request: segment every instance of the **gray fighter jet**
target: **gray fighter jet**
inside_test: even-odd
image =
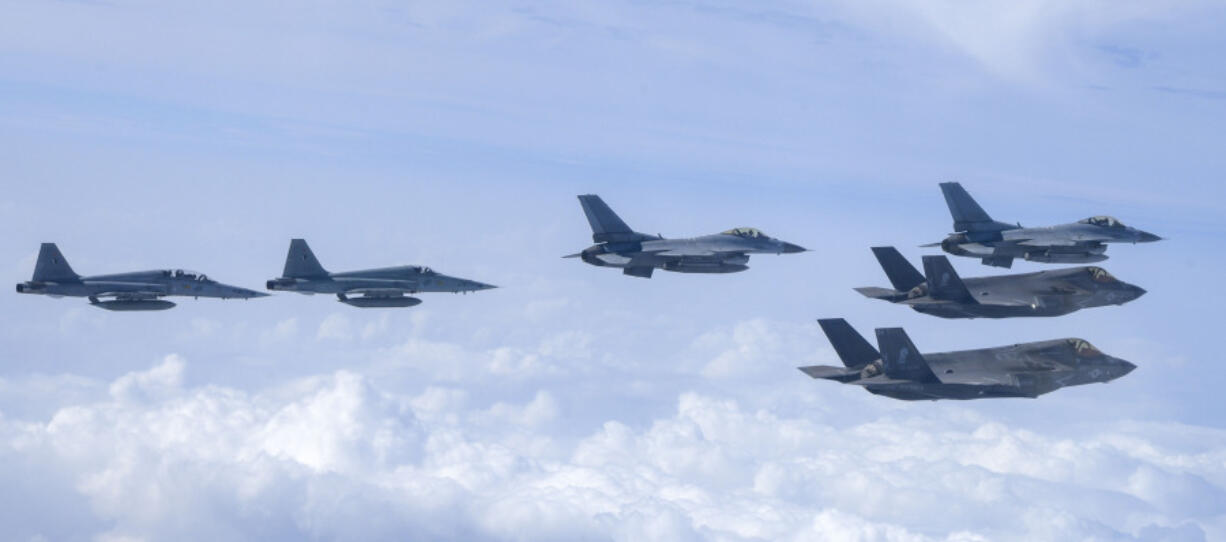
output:
[[[1145,290],[1117,279],[1101,267],[1087,266],[1032,273],[961,279],[945,256],[923,256],[924,275],[912,267],[894,247],[872,247],[873,252],[894,288],[864,287],[854,289],[867,297],[910,307],[918,312],[946,318],[1001,318],[1031,316],[1059,316],[1085,308],[1124,304],[1143,295]]]
[[[360,308],[406,307],[421,304],[421,299],[405,295],[423,292],[440,292],[461,293],[496,288],[491,285],[441,274],[427,267],[415,266],[401,266],[345,272],[330,273],[323,268],[304,239],[292,239],[290,245],[282,277],[267,281],[267,289],[277,291],[292,291],[304,294],[326,293],[335,294],[340,302]]]
[[[598,244],[565,258],[578,257],[591,265],[622,268],[625,275],[650,279],[655,269],[685,273],[733,273],[748,269],[749,254],[776,254],[805,252],[803,247],[772,238],[755,228],[736,228],[716,234],[684,239],[666,239],[660,236],[634,232],[598,195],[579,195],[579,199],[593,232],[593,241]]]
[[[75,273],[54,243],[42,243],[32,279],[16,285],[17,293],[38,294],[54,297],[87,297],[93,306],[112,311],[134,311],[163,310],[175,307],[175,303],[160,298],[168,296],[213,297],[222,299],[263,297],[269,294],[216,282],[202,274],[181,269],[145,271],[93,276],[81,276]]]
[[[1096,216],[1073,223],[1046,227],[1026,228],[993,220],[971,197],[959,183],[947,182],[940,185],[953,219],[955,232],[941,242],[923,246],[939,246],[946,252],[953,255],[978,258],[986,265],[1009,268],[1015,258],[1044,263],[1091,263],[1106,260],[1106,243],[1127,243],[1150,242],[1161,240],[1157,235],[1126,226],[1111,216]]]
[[[843,319],[824,319],[818,321],[845,367],[821,366],[799,367],[801,371],[816,379],[824,379],[861,386],[871,393],[902,400],[972,399],[1014,397],[1034,398],[1063,387],[1094,383],[1104,383],[1126,375],[1137,367],[1130,362],[1104,354],[1082,339],[1070,338],[1011,345],[1002,347],[942,353],[921,354],[901,328],[880,328],[875,330],[880,354]]]

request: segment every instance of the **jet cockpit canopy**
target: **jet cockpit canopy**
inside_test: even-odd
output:
[[[1087,271],[1095,282],[1106,283],[1113,283],[1119,281],[1116,278],[1104,269],[1100,267],[1093,266],[1086,268]]]
[[[189,270],[179,269],[165,271],[166,274],[175,278],[187,280],[192,280],[202,282],[208,282],[209,278],[202,273]]]
[[[761,231],[755,228],[743,227],[739,227],[722,232],[722,234],[730,235],[745,238],[759,239],[757,238],[769,239],[770,237]]]
[[[1078,357],[1093,357],[1102,356],[1101,352],[1087,341],[1080,339],[1069,339],[1068,343],[1074,348],[1075,352]]]
[[[1079,223],[1111,228],[1124,227],[1123,223],[1111,216],[1100,215],[1081,220]]]
[[[419,266],[415,268],[417,273],[423,275],[434,275],[435,273],[431,268],[423,266]]]

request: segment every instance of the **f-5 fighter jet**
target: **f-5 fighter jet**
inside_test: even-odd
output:
[[[1028,316],[1059,316],[1085,308],[1123,304],[1142,296],[1146,290],[1117,279],[1100,267],[1089,266],[1022,274],[961,279],[945,256],[923,256],[924,275],[912,267],[894,247],[872,247],[873,251],[894,289],[875,287],[855,288],[864,296],[910,307],[918,312],[946,318],[1002,318]]]
[[[54,243],[43,243],[40,248],[32,280],[15,285],[18,293],[39,294],[55,297],[87,297],[93,306],[112,311],[141,311],[170,309],[177,304],[160,298],[170,296],[212,297],[226,299],[235,298],[244,299],[269,295],[260,292],[216,282],[199,273],[182,270],[157,270],[90,276],[81,276],[75,273]]]
[[[986,265],[1009,268],[1015,258],[1044,263],[1090,263],[1106,260],[1106,243],[1127,243],[1150,242],[1161,240],[1157,235],[1126,226],[1111,216],[1096,216],[1073,223],[1044,227],[1026,228],[993,220],[956,181],[939,183],[954,221],[954,232],[941,242],[924,246],[939,246],[946,252],[953,255],[978,258]]]
[[[440,292],[463,293],[494,288],[495,286],[475,281],[440,274],[427,267],[415,266],[403,266],[344,272],[330,273],[323,268],[304,239],[292,239],[282,276],[268,281],[266,285],[269,290],[292,291],[304,294],[325,293],[335,294],[340,302],[360,308],[389,307],[410,307],[422,303],[421,299],[405,295],[423,292]]]
[[[1136,367],[1130,362],[1104,354],[1084,340],[1073,338],[1034,342],[1001,347],[953,352],[921,354],[901,328],[876,328],[879,353],[843,319],[822,319],[819,323],[842,361],[845,367],[821,366],[799,367],[801,371],[816,379],[824,379],[861,386],[871,393],[902,400],[968,399],[1018,397],[1034,398],[1063,387],[1094,383],[1104,383],[1128,374]]]
[[[625,275],[650,279],[655,269],[685,273],[733,273],[748,269],[749,254],[777,254],[802,252],[807,250],[797,245],[772,238],[755,228],[736,228],[716,234],[683,239],[666,239],[660,236],[634,232],[598,195],[579,195],[579,200],[593,232],[593,241],[598,244],[565,258],[578,257],[590,265],[622,268]]]

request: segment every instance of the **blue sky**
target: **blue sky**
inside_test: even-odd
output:
[[[0,203],[0,265],[13,283],[29,279],[39,241],[56,241],[78,273],[186,266],[228,283],[257,287],[280,271],[289,237],[304,236],[331,270],[411,263],[503,286],[468,296],[423,295],[424,305],[401,311],[357,311],[326,297],[283,295],[247,302],[186,300],[171,312],[106,314],[79,300],[13,296],[0,306],[0,521],[17,540],[297,539],[678,540],[1210,540],[1226,537],[1226,436],[1219,395],[1226,378],[1217,345],[1225,228],[1221,120],[1226,109],[1221,4],[1030,0],[968,7],[942,2],[320,3],[291,9],[273,2],[202,6],[152,2],[12,3],[0,23],[0,156],[7,167]],[[936,183],[961,180],[996,219],[1040,226],[1106,213],[1169,239],[1149,246],[1113,246],[1103,267],[1150,292],[1132,304],[1049,319],[949,322],[861,298],[851,287],[887,284],[867,247],[893,243],[914,261],[951,226]],[[795,366],[836,361],[813,319],[846,316],[859,330],[904,325],[922,351],[945,351],[1077,335],[1140,368],[1111,385],[1065,389],[1037,400],[905,404],[804,377]],[[560,258],[590,244],[575,194],[598,192],[636,229],[677,237],[751,225],[815,252],[753,259],[750,272],[724,276],[659,275],[647,282]],[[997,272],[959,258],[964,277]]]

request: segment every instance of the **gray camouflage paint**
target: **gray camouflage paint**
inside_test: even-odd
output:
[[[854,288],[867,297],[909,307],[918,312],[944,318],[995,318],[1060,316],[1086,308],[1119,305],[1135,300],[1147,292],[1142,288],[1119,280],[1100,267],[1087,266],[999,276],[960,278],[944,256],[924,256],[925,270],[938,270],[922,276],[923,282],[913,285],[905,284],[904,289],[873,287]],[[874,247],[873,250],[884,269],[890,264],[885,253],[889,252],[906,265],[893,247]],[[964,290],[964,295],[948,295],[948,290]],[[933,260],[940,260],[943,265],[931,265]],[[954,287],[960,283],[962,288]]]
[[[593,241],[597,243],[579,253],[566,256],[577,257],[594,266],[622,268],[625,275],[650,278],[655,269],[684,273],[731,273],[747,270],[750,254],[787,254],[807,251],[803,247],[773,238],[754,228],[736,228],[719,233],[689,238],[670,239],[632,231],[597,195],[579,195],[579,199],[593,231]]]
[[[331,273],[322,268],[304,239],[292,239],[282,276],[268,281],[265,286],[270,290],[296,292],[308,295],[318,293],[335,294],[340,302],[363,308],[388,307],[407,307],[420,304],[422,300],[406,295],[427,292],[463,293],[496,288],[492,285],[438,273],[427,267],[410,265]]]
[[[977,204],[958,182],[939,183],[954,221],[954,232],[938,244],[947,253],[958,256],[978,258],[986,265],[1009,268],[1016,258],[1043,263],[1092,263],[1106,260],[1106,243],[1145,243],[1162,240],[1159,236],[1128,226],[1111,216],[1095,216],[1072,223],[1043,227],[1025,227],[995,221]]]
[[[16,286],[18,293],[46,295],[52,297],[87,297],[93,306],[114,311],[165,310],[174,307],[175,303],[160,298],[170,296],[201,298],[244,299],[267,296],[268,294],[217,282],[200,273],[178,269],[156,270],[89,276],[80,276],[73,271],[54,243],[42,243],[32,279]]]
[[[902,400],[919,400],[1001,398],[1013,397],[1032,398],[1066,387],[1094,383],[1106,383],[1129,373],[1137,367],[1130,362],[1104,354],[1085,340],[1072,338],[1034,342],[991,348],[939,353],[920,354],[900,328],[877,328],[879,352],[875,360],[864,354],[853,360],[844,345],[851,341],[862,343],[871,352],[871,347],[842,319],[818,320],[844,362],[844,367],[826,366],[808,366],[798,368],[811,377],[860,386],[871,393]]]

